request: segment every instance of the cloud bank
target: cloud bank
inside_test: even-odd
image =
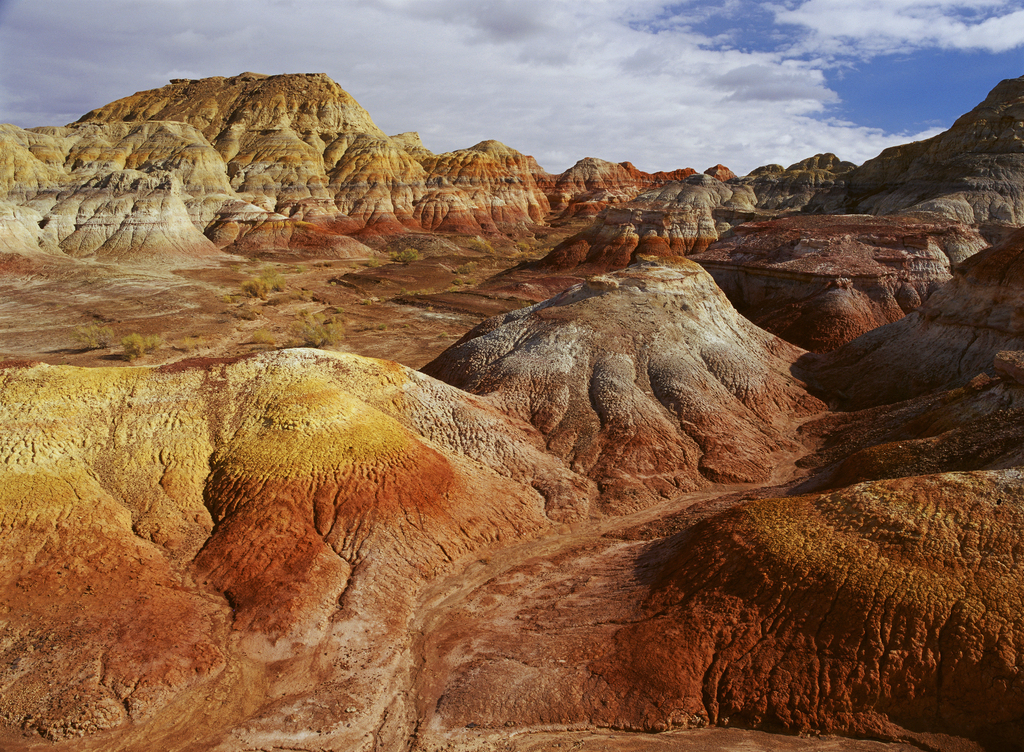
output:
[[[86,13],[74,0],[17,0],[0,6],[0,119],[23,126],[65,124],[93,108],[136,91],[161,86],[170,79],[242,73],[326,72],[365,107],[385,132],[419,131],[427,147],[439,153],[495,138],[536,157],[550,171],[560,171],[586,155],[634,163],[646,170],[726,164],[741,174],[768,162],[788,164],[824,150],[859,163],[893,144],[926,137],[939,129],[910,134],[866,127],[834,116],[840,96],[828,81],[831,72],[860,60],[916,49],[957,48],[997,52],[1024,46],[1024,13],[1013,3],[995,1],[809,0],[772,5],[742,0],[667,3],[644,0],[303,0],[93,0]]]

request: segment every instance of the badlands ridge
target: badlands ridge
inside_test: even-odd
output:
[[[887,150],[859,167],[827,153],[737,176],[724,166],[653,173],[588,157],[558,176],[498,141],[433,155],[414,133],[386,136],[354,99],[324,74],[182,80],[102,106],[66,127],[0,128],[0,749],[16,752],[333,750],[442,752],[498,750],[1019,750],[1024,733],[1024,551],[1024,78],[1008,80],[940,136]]]

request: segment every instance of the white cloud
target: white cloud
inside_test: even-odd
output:
[[[1019,3],[1000,0],[862,0],[853,4],[847,0],[808,0],[793,8],[774,6],[776,22],[806,27],[812,34],[803,44],[805,48],[846,56],[867,56],[934,47],[945,49],[976,50],[1003,52],[1024,45],[1024,12]]]
[[[685,12],[676,18],[655,0],[319,0],[94,0],[85,14],[76,0],[21,0],[0,16],[0,119],[26,126],[69,122],[90,109],[142,89],[164,85],[170,78],[236,74],[240,72],[326,72],[355,97],[387,133],[419,130],[428,148],[443,152],[493,137],[534,156],[549,170],[559,171],[586,156],[632,161],[644,170],[706,167],[721,162],[741,173],[768,162],[788,164],[823,150],[860,163],[886,147],[926,135],[886,133],[828,117],[838,97],[828,86],[820,59],[789,55],[771,45],[748,52],[719,44],[694,30],[695,11],[707,5],[674,3]],[[827,24],[814,14],[840,13],[847,4],[832,0],[810,0],[793,9],[774,8],[781,19],[809,27],[819,48],[827,46]],[[899,0],[887,17],[881,3],[868,3],[869,19],[850,19],[843,32],[865,38],[884,20],[913,23],[921,4]],[[745,0],[729,0],[720,10],[741,17]],[[994,14],[1006,3],[990,2],[981,9]],[[935,2],[926,5],[954,10],[964,4]]]

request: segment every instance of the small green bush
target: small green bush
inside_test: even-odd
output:
[[[257,278],[243,281],[240,286],[242,292],[249,297],[257,297],[263,300],[267,299],[268,295],[270,291],[270,287],[266,281]]]
[[[455,274],[460,275],[466,275],[471,273],[477,269],[478,265],[474,262],[468,262],[458,267],[454,270]]]
[[[266,266],[257,277],[242,282],[240,286],[242,292],[249,297],[257,297],[263,300],[266,300],[270,292],[281,291],[285,289],[286,283],[285,278],[278,272],[272,268]]]
[[[325,348],[339,344],[343,341],[345,333],[344,324],[338,317],[321,314],[314,314],[304,313],[294,327],[296,335],[302,344],[309,347]]]
[[[400,251],[392,251],[390,254],[390,259],[394,262],[403,264],[407,264],[420,259],[421,257],[420,252],[413,248],[407,248]]]
[[[258,278],[266,283],[271,291],[283,291],[286,286],[286,280],[281,274],[271,267],[265,267],[260,273]],[[296,267],[297,270],[305,271],[304,267]]]
[[[108,347],[114,339],[114,333],[110,327],[100,326],[96,324],[91,324],[78,327],[72,332],[72,339],[84,349],[89,350],[99,349]]]
[[[472,238],[467,244],[467,248],[478,252],[491,254],[495,252],[493,246],[488,242],[480,238]]]
[[[272,347],[276,344],[274,336],[268,330],[261,328],[253,333],[251,340],[253,344]]]
[[[138,333],[132,333],[122,338],[121,343],[123,351],[123,356],[125,360],[132,361],[142,356],[159,348],[163,343],[162,339],[156,335],[142,335]]]

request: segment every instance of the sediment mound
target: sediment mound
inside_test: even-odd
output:
[[[735,311],[707,273],[685,259],[675,266],[646,263],[578,285],[544,303],[487,320],[425,367],[425,372],[473,393],[485,395],[508,412],[535,425],[545,436],[548,448],[579,473],[598,481],[609,510],[624,510],[648,503],[652,494],[668,496],[713,482],[753,482],[769,480],[777,455],[797,448],[776,422],[813,411],[820,405],[788,371],[800,351],[749,323]]]
[[[822,153],[800,161],[785,168],[777,164],[765,165],[736,180],[740,184],[750,187],[755,193],[758,209],[770,211],[795,211],[811,205],[816,213],[830,213],[842,210],[846,194],[846,178],[857,165],[841,160],[833,153]]]

